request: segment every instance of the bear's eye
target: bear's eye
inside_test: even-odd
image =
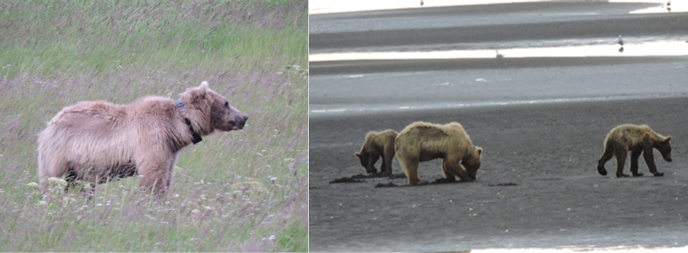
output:
[[[228,102],[225,102],[224,106],[227,108],[229,108],[229,106]]]

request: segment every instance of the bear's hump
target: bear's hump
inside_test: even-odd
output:
[[[122,118],[127,115],[125,107],[104,101],[83,101],[85,102],[80,102],[71,106],[66,107],[50,120],[49,124],[58,124],[65,121],[72,122],[78,122],[82,116],[111,119],[109,118]]]
[[[178,109],[175,101],[169,98],[160,97],[154,96],[150,96],[137,100],[129,106],[133,109],[132,110],[138,113],[151,114],[162,114],[170,116],[175,113],[179,113],[179,109]]]

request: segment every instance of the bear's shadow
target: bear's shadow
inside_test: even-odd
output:
[[[367,181],[364,179],[375,179],[379,178],[396,179],[407,179],[403,173],[389,175],[380,173],[378,174],[359,174],[348,177],[344,177],[335,179],[329,182],[330,184],[339,183],[363,183]],[[469,183],[466,181],[457,180],[451,181],[443,177],[437,178],[432,181],[430,181],[413,186],[408,184],[396,184],[392,182],[384,183],[379,183],[374,186],[374,188],[406,187],[413,187],[435,185],[448,184],[465,183]],[[518,184],[511,182],[506,183],[488,184],[488,186],[493,187],[518,186]]]
[[[330,184],[337,183],[360,183],[364,182],[363,178],[364,179],[385,178],[394,179],[402,178],[406,178],[404,174],[403,173],[397,174],[387,175],[389,174],[376,173],[378,174],[359,174],[348,177],[344,177],[335,179],[329,182]]]
[[[431,185],[448,184],[463,183],[467,183],[466,181],[454,180],[456,181],[451,181],[445,178],[438,178],[432,181],[419,184],[414,186],[414,185],[405,184],[403,185],[398,185],[391,182],[384,184],[386,183],[379,183],[373,188],[378,188],[399,187],[412,187],[427,186]]]

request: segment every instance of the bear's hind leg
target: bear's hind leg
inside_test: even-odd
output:
[[[662,176],[665,174],[663,173],[658,172],[656,166],[654,162],[654,157],[652,151],[653,151],[652,148],[648,148],[650,149],[645,149],[643,152],[643,156],[646,163],[648,167],[650,172],[655,176]]]
[[[617,162],[617,167],[616,176],[620,178],[621,177],[629,177],[629,175],[623,173],[623,169],[624,165],[627,155],[628,151],[622,149],[618,149],[615,153],[615,155]]]
[[[643,176],[643,173],[638,173],[638,159],[641,153],[642,153],[642,149],[634,149],[633,151],[632,149],[631,155],[630,170],[632,174],[633,177],[638,177]]]
[[[394,155],[395,152],[393,147],[389,147],[391,148],[386,148],[384,153],[383,154],[383,165],[381,168],[381,173],[383,173],[392,176],[392,166]]]
[[[607,147],[606,146],[604,153],[600,159],[598,161],[598,167],[597,167],[599,175],[606,176],[607,174],[607,172],[604,166],[605,163],[611,159],[614,155],[611,148]]]

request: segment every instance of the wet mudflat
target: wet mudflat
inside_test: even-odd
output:
[[[662,248],[687,246],[688,214],[688,105],[688,57],[555,57],[510,59],[507,55],[500,59],[482,59],[346,61],[312,62],[310,68],[309,163],[309,230],[311,251],[446,251],[497,248],[551,248],[572,246],[578,248],[635,247]],[[367,131],[391,128],[398,131],[417,120],[436,123],[461,122],[476,146],[484,147],[483,163],[474,183],[447,183],[442,180],[441,160],[421,163],[418,174],[431,184],[411,187],[404,177],[367,176],[354,154],[360,147]],[[602,143],[610,129],[624,123],[647,124],[660,134],[672,135],[673,162],[667,163],[655,150],[655,161],[663,177],[651,177],[641,157],[639,170],[645,177],[620,179],[597,175],[596,164],[603,151]],[[620,25],[638,35],[676,36],[670,32],[659,32],[621,22],[603,23],[610,17],[632,20],[665,17],[660,15],[631,16],[613,13],[613,7],[600,9],[606,16],[581,17],[581,13],[594,12],[600,5],[577,6],[571,13],[549,3],[540,7],[547,8],[550,19],[560,22],[596,20],[612,33]],[[526,26],[533,20],[522,7],[507,6],[501,11],[474,12],[474,22],[491,20],[490,13],[505,14],[489,22],[503,31],[514,28],[499,25],[510,22]],[[503,39],[496,35],[479,35],[486,44],[519,44],[519,38]],[[384,45],[350,44],[350,47],[384,51]],[[534,36],[575,39],[567,33]],[[396,159],[392,167],[396,175],[402,171]],[[338,45],[321,51],[336,51],[349,46]],[[607,171],[614,171],[614,160],[606,164]],[[393,12],[392,19],[408,14]],[[669,14],[680,19],[685,14]],[[343,34],[357,29],[341,29]],[[612,34],[609,40],[613,42],[618,34]],[[385,22],[384,15],[376,21]],[[449,47],[467,46],[460,43]]]

